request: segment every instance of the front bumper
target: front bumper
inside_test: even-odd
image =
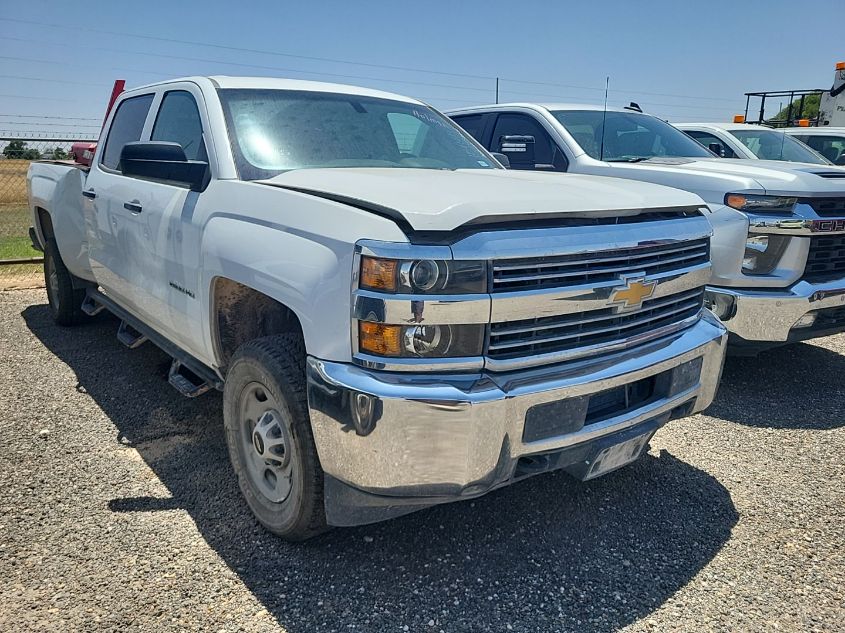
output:
[[[729,313],[723,316],[723,322],[730,332],[732,341],[740,345],[764,347],[778,344],[798,341],[845,331],[845,278],[822,283],[798,282],[786,289],[776,290],[757,290],[708,287],[707,292],[711,295],[722,295],[731,299],[734,305]],[[814,312],[815,319],[803,317]]]
[[[723,326],[707,312],[697,324],[671,337],[606,357],[511,373],[462,375],[390,373],[308,358],[308,398],[313,434],[326,479],[326,511],[329,524],[348,525],[372,522],[439,503],[474,497],[519,478],[554,468],[566,468],[577,474],[593,455],[592,447],[614,434],[650,433],[671,418],[685,416],[708,407],[715,395],[724,359],[727,335]],[[613,407],[615,397],[621,406]]]

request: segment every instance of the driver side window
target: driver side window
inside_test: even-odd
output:
[[[699,131],[685,131],[686,134],[700,143],[700,144],[709,149],[711,144],[718,144],[722,147],[721,154],[722,158],[734,158],[737,156],[730,147],[725,144],[722,140],[711,134]]]
[[[203,138],[202,124],[195,99],[190,92],[178,90],[167,92],[164,96],[159,109],[151,137],[152,141],[168,141],[177,143],[182,146],[188,160],[207,160],[207,154]]]

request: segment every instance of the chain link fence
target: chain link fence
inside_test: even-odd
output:
[[[37,287],[44,284],[42,269],[43,254],[32,247],[29,234],[31,224],[26,187],[26,176],[30,163],[34,160],[64,160],[68,158],[71,145],[76,142],[90,139],[68,135],[61,136],[33,133],[0,133],[0,290]]]

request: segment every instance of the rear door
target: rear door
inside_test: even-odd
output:
[[[124,145],[142,139],[155,95],[151,92],[122,99],[117,105],[104,141],[98,149],[83,191],[90,261],[96,281],[117,303],[138,316],[142,314],[140,297],[131,280],[137,276],[132,270],[143,263],[143,248],[137,239],[137,223],[142,220],[126,206],[133,203],[142,204],[138,180],[122,175],[120,167],[120,155]]]

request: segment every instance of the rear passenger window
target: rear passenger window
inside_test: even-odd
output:
[[[140,140],[146,118],[153,100],[153,94],[129,98],[121,102],[114,116],[108,134],[100,162],[105,167],[117,171],[121,152],[125,144]]]
[[[196,102],[192,94],[186,91],[170,91],[165,94],[158,112],[150,140],[157,141],[166,141],[178,143],[184,150],[188,160],[208,160],[203,139],[202,125]]]
[[[480,114],[476,115],[470,115],[453,117],[453,120],[459,125],[477,141],[482,142],[484,115]]]

